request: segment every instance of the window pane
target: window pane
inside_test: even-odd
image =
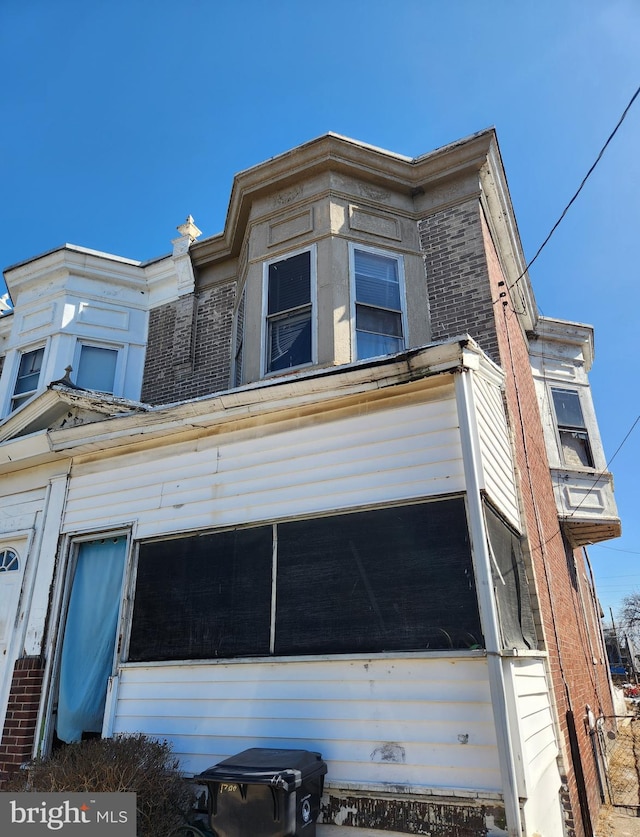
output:
[[[311,362],[311,316],[309,311],[304,313],[274,320],[269,322],[268,347],[269,355],[267,371],[275,371],[297,366]]]
[[[503,648],[537,649],[536,634],[520,539],[493,510],[489,505],[484,503],[488,537],[492,555],[492,564],[491,568],[500,624]]]
[[[585,428],[578,391],[553,388],[552,391],[557,420],[559,427],[568,427]]]
[[[391,258],[358,250],[354,250],[354,258],[356,281],[356,297],[358,302],[362,302],[381,307],[397,310],[401,309],[397,259]]]
[[[594,467],[594,463],[590,447],[587,433],[578,431],[566,430],[559,431],[564,462],[567,467],[573,467],[577,468],[588,467]]]
[[[18,555],[12,550],[2,550],[0,553],[0,572],[11,571],[15,571],[19,569]]]
[[[310,288],[310,252],[305,252],[281,261],[270,264],[268,268],[268,315],[291,309],[311,303]]]
[[[357,304],[356,309],[356,329],[381,334],[402,337],[402,327],[401,314],[381,309],[371,308]]]
[[[281,524],[278,528],[278,568],[275,653],[283,654],[369,652],[401,650],[483,647],[463,499],[455,499]]]
[[[117,350],[84,345],[81,348],[76,384],[82,388],[112,393],[114,388],[116,364],[118,354]]]
[[[357,332],[356,336],[357,342],[357,355],[359,359],[372,358],[396,353],[403,350],[404,346],[402,339],[386,336],[373,334],[365,332]]]
[[[18,395],[24,393],[33,391],[37,389],[44,353],[44,348],[40,348],[36,350],[24,353],[21,358],[16,384],[14,390],[14,394]]]
[[[136,661],[252,656],[269,654],[270,636],[272,539],[272,530],[270,526],[140,544],[129,653],[129,660]]]

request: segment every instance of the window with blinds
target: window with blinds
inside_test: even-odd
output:
[[[351,246],[352,283],[355,311],[355,338],[357,359],[362,359],[395,353],[405,348],[404,319],[404,295],[402,261],[401,257],[368,248]]]
[[[269,373],[297,367],[311,363],[313,358],[312,335],[312,252],[307,250],[284,259],[268,263],[266,267],[266,351],[265,372]]]

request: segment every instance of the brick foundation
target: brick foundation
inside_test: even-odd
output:
[[[2,738],[0,742],[0,784],[19,768],[21,764],[31,760],[35,738],[38,710],[41,697],[44,669],[43,660],[39,657],[21,657],[15,663]]]

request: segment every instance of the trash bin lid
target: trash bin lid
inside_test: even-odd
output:
[[[250,748],[220,762],[210,767],[194,778],[200,782],[232,782],[242,784],[267,784],[289,792],[301,786],[304,781],[316,775],[325,775],[328,767],[319,753],[306,750],[265,748]]]

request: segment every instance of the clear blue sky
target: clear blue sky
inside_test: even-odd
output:
[[[448,0],[270,0],[183,0],[179,3],[166,0],[0,0],[0,68],[2,81],[0,153],[0,263],[4,267],[68,242],[141,260],[169,253],[176,226],[190,213],[206,237],[222,230],[233,174],[330,130],[413,157],[492,125],[496,126],[526,257],[531,258],[581,181],[640,82],[640,4],[635,0]],[[591,379],[606,455],[611,458],[640,412],[638,342],[640,207],[640,103],[639,99],[588,184],[530,273],[542,313],[595,325],[596,357]],[[627,592],[640,591],[640,522],[638,514],[639,424],[612,463],[624,537],[589,550],[606,614]]]

